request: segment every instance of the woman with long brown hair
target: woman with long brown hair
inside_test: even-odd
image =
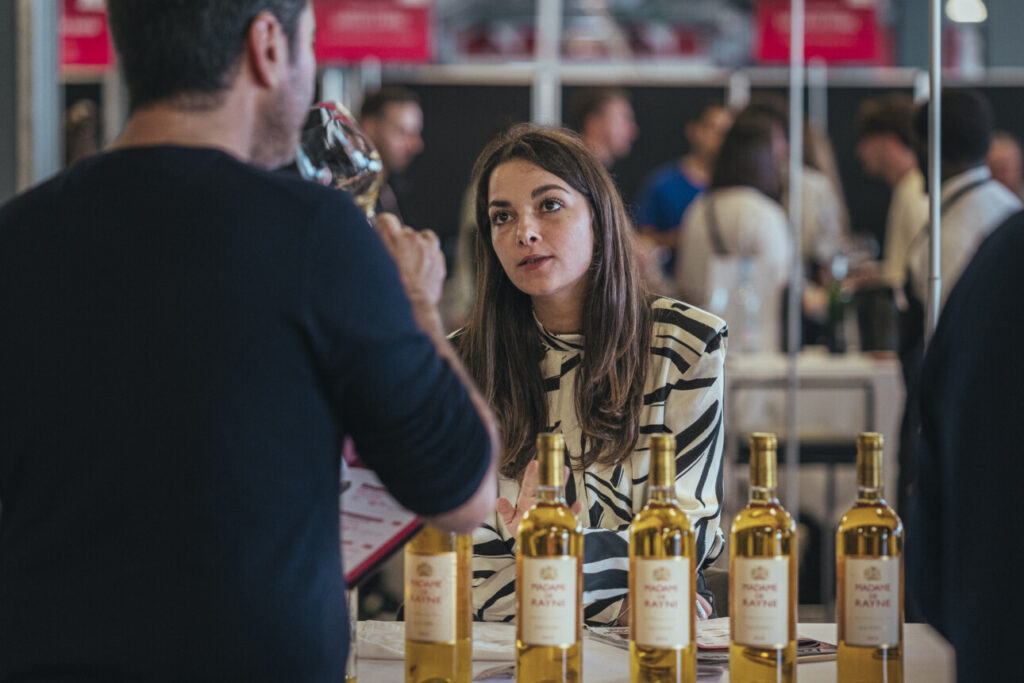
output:
[[[625,610],[628,569],[628,524],[646,501],[650,434],[669,433],[677,435],[678,497],[695,525],[700,568],[709,565],[721,551],[720,508],[722,489],[722,376],[726,337],[725,323],[712,315],[671,299],[650,297],[641,285],[629,242],[630,221],[610,175],[576,137],[566,131],[523,125],[492,141],[479,157],[474,172],[478,242],[477,298],[468,324],[454,336],[456,347],[498,417],[504,441],[498,506],[494,516],[474,535],[474,603],[477,619],[507,621],[514,617],[515,533],[522,514],[533,504],[536,489],[535,436],[545,430],[564,434],[570,471],[565,495],[582,515],[585,529],[584,590],[585,619],[593,623],[613,623]],[[709,597],[699,576],[699,591]]]

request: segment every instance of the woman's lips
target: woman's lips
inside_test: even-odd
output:
[[[520,262],[519,267],[528,270],[533,270],[541,267],[553,257],[542,255],[532,255],[525,258]]]

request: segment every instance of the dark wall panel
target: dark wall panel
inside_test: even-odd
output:
[[[526,86],[415,85],[409,87],[419,95],[424,114],[424,151],[414,161],[398,184],[406,222],[417,228],[430,228],[443,237],[454,236],[457,231],[458,212],[463,194],[467,187],[473,163],[484,146],[499,126],[512,122],[528,121],[530,114],[530,91]]]

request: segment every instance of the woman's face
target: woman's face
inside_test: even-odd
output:
[[[488,188],[488,212],[492,244],[505,272],[516,287],[533,298],[581,304],[587,283],[587,273],[592,261],[594,246],[591,210],[587,199],[562,179],[534,164],[523,160],[512,160],[498,166],[491,172]]]

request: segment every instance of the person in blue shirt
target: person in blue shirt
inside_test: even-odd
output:
[[[686,124],[685,133],[690,146],[688,153],[657,168],[647,176],[638,195],[636,211],[636,224],[640,233],[649,237],[659,246],[673,251],[678,241],[678,232],[686,207],[708,186],[714,162],[725,136],[732,124],[732,113],[720,104],[706,104],[695,118]]]

